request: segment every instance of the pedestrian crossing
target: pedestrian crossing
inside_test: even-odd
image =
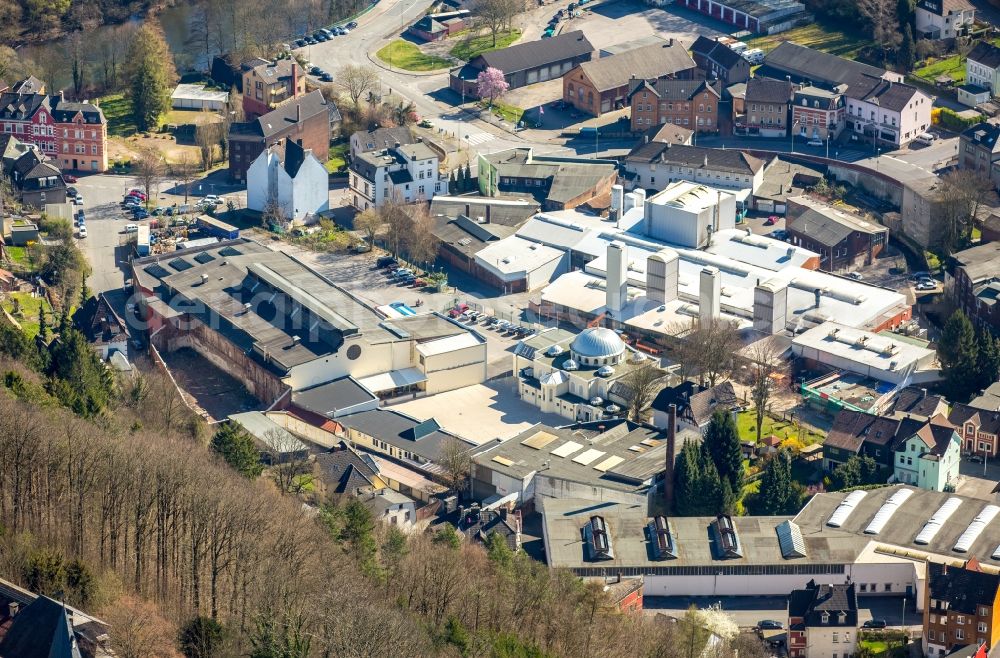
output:
[[[485,132],[471,133],[464,137],[464,141],[470,146],[473,146],[485,143],[493,140],[496,138],[493,134]]]

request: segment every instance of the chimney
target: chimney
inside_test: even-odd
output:
[[[302,111],[301,103],[296,103],[296,123],[301,123],[302,119],[301,115]]]
[[[202,274],[201,277],[201,283],[203,284],[207,283],[208,278],[209,278],[207,274]]]
[[[291,66],[292,88],[292,97],[294,98],[298,96],[298,65],[296,60],[292,57]]]
[[[486,211],[485,220],[487,224],[491,223],[491,207],[488,203],[486,206]]]
[[[814,290],[815,302],[815,306],[817,309],[820,307],[821,301],[821,291],[818,287]]]
[[[627,248],[620,240],[609,243],[607,250],[606,289],[606,305],[608,310],[616,315],[627,305]]]
[[[470,204],[466,203],[465,206],[465,216],[471,218],[471,208]]]
[[[711,266],[706,266],[700,271],[699,292],[699,326],[703,328],[710,327],[721,315],[721,277],[718,268]]]
[[[16,616],[19,612],[19,603],[15,601],[11,601],[8,605],[8,609],[9,617],[12,618]]]
[[[666,509],[668,514],[672,513],[673,509],[674,495],[674,466],[676,450],[676,418],[677,408],[676,404],[669,404],[667,412],[667,443],[665,459],[664,488],[664,500]]]
[[[674,44],[674,40],[672,37],[668,39],[668,47],[672,47]]]

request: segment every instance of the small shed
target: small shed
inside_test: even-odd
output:
[[[190,84],[178,84],[171,96],[173,109],[223,111],[226,107],[229,95],[226,91],[208,89],[200,85]]]
[[[22,220],[14,222],[10,229],[10,244],[14,246],[25,246],[30,242],[38,242],[39,238],[38,226],[34,223]]]

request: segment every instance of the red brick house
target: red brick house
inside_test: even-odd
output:
[[[796,196],[787,198],[786,225],[790,243],[820,253],[820,270],[834,272],[872,264],[877,256],[885,249],[888,239],[888,228],[871,219],[850,213],[805,196]]]
[[[633,80],[633,87],[628,97],[628,102],[631,109],[631,130],[636,131],[644,131],[654,126],[670,123],[701,133],[719,131],[718,104],[721,98],[719,92],[710,82],[691,80]]]
[[[952,255],[955,266],[952,272],[954,283],[954,297],[959,306],[975,326],[991,329],[995,333],[1000,333],[1000,306],[997,302],[1000,297],[1000,275],[997,265],[1000,260],[1000,242],[991,242],[957,252]]]
[[[955,403],[947,419],[954,425],[962,441],[962,452],[966,454],[975,454],[982,455],[988,458],[995,458],[998,453],[998,435],[1000,435],[1000,412],[979,409],[970,405]]]
[[[243,78],[243,95],[242,104],[246,120],[251,121],[270,112],[289,100],[305,95],[305,77],[295,59],[282,59],[272,62],[261,60],[253,60],[244,65]]]

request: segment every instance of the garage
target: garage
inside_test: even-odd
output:
[[[179,84],[171,94],[171,102],[174,109],[201,111],[224,111],[227,105],[229,94],[225,91],[210,89],[201,85],[191,84]]]

